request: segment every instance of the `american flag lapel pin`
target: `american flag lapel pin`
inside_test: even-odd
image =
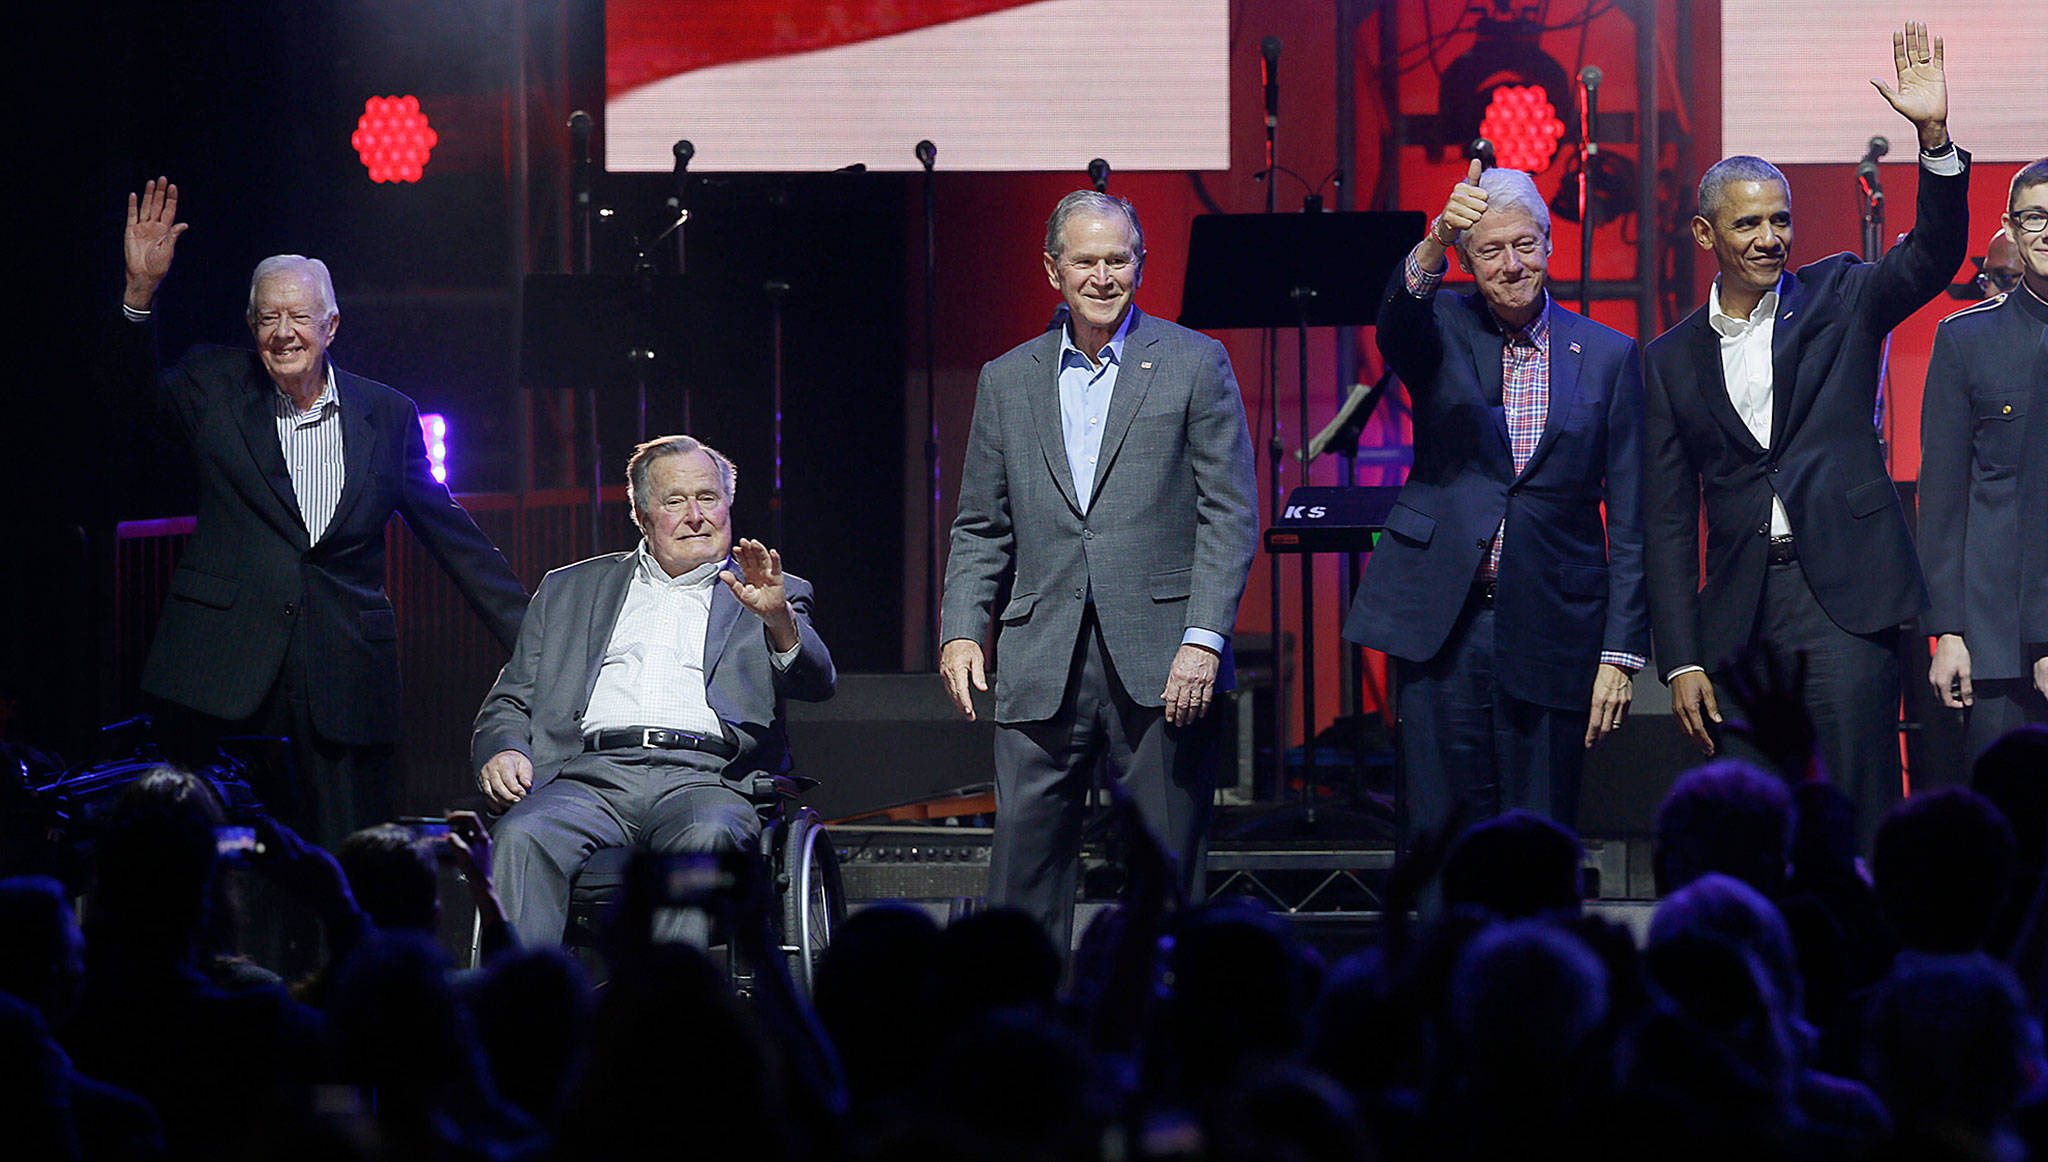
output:
[[[1141,361],[1140,365],[1140,369],[1151,369],[1154,364],[1150,361]]]
[[[1570,352],[1576,354],[1581,352],[1581,345],[1577,342],[1572,342],[1569,346]]]

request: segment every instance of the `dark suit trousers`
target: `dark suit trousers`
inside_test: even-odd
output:
[[[220,738],[242,735],[281,737],[289,741],[290,770],[251,770],[250,783],[268,812],[304,837],[332,852],[352,832],[394,819],[398,773],[394,745],[352,745],[321,738],[313,726],[312,701],[322,696],[324,677],[295,632],[289,645],[277,679],[253,715],[243,720],[220,720],[167,702],[165,742],[174,757],[194,766],[210,763]]]
[[[1168,724],[1162,708],[1138,705],[1126,690],[1108,654],[1092,609],[1084,617],[1060,711],[1049,720],[1001,725],[995,737],[996,821],[990,868],[989,903],[1018,908],[1037,918],[1064,955],[1071,947],[1080,842],[1088,795],[1099,769],[1130,792],[1144,821],[1178,863],[1191,900],[1200,898],[1208,821],[1221,736],[1221,715],[1216,706],[1190,727]]]
[[[1817,741],[1830,778],[1856,806],[1860,850],[1867,855],[1883,815],[1900,800],[1902,789],[1898,730],[1900,687],[1896,629],[1862,636],[1842,630],[1819,605],[1797,561],[1769,566],[1755,636],[1769,641],[1788,659],[1797,650],[1807,653],[1805,702],[1814,720]],[[1763,758],[1732,732],[1716,730],[1717,750],[1760,763]],[[1714,693],[1724,718],[1739,715],[1717,673]]]
[[[1519,807],[1574,828],[1588,711],[1566,712],[1516,699],[1503,692],[1496,678],[1494,648],[1495,610],[1475,600],[1468,601],[1443,648],[1426,662],[1397,660],[1400,751],[1407,787],[1407,835],[1442,829],[1459,801],[1467,806],[1466,826]]]
[[[1961,711],[1965,728],[1965,772],[1966,777],[1984,750],[2008,732],[2026,725],[2048,723],[2048,701],[2034,687],[2030,678],[2010,679],[1979,679],[1973,682],[1973,704]]]
[[[719,774],[725,762],[702,752],[631,749],[586,753],[572,757],[554,778],[536,787],[501,818],[492,829],[492,875],[508,920],[525,946],[544,947],[560,943],[566,926],[573,879],[593,852],[603,847],[636,846],[659,852],[723,852],[756,848],[762,825],[754,805]]]

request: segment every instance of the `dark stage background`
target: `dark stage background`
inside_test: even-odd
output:
[[[196,342],[242,342],[247,273],[260,256],[287,250],[322,256],[333,266],[344,317],[334,356],[449,417],[452,482],[459,492],[506,494],[575,487],[589,479],[576,396],[519,387],[522,277],[569,269],[567,114],[603,110],[602,5],[595,0],[328,0],[151,4],[88,0],[14,15],[18,63],[7,75],[13,164],[5,184],[17,301],[8,308],[7,418],[0,426],[0,737],[28,738],[89,758],[91,729],[133,703],[115,662],[114,524],[187,512],[190,481],[175,450],[113,437],[84,372],[99,333],[118,318],[120,215],[126,193],[160,172],[179,181],[189,230],[158,306],[166,356]],[[701,215],[687,230],[696,307],[671,341],[699,434],[733,452],[741,469],[739,531],[759,535],[769,524],[767,280],[785,277],[785,545],[791,567],[818,581],[829,637],[845,669],[899,670],[925,667],[924,250],[917,176],[837,175],[700,187]],[[1285,42],[1279,147],[1283,212],[1347,158],[1349,183],[1323,187],[1330,205],[1434,211],[1464,166],[1456,150],[1421,146],[1444,68],[1474,43],[1467,1],[1240,0],[1230,22],[1231,166],[1225,173],[1115,173],[1110,184],[1144,214],[1152,250],[1140,303],[1162,317],[1178,313],[1189,223],[1200,212],[1260,210],[1265,201],[1259,40],[1270,34]],[[1542,3],[1541,46],[1570,74],[1589,62],[1604,68],[1603,114],[1633,112],[1638,59],[1652,61],[1662,125],[1657,211],[1597,228],[1591,274],[1601,283],[1636,279],[1643,230],[1676,243],[1653,248],[1659,307],[1642,320],[1630,295],[1594,304],[1595,318],[1648,338],[1700,301],[1708,273],[1678,232],[1699,168],[1720,154],[1719,5],[1711,2]],[[949,518],[979,365],[1042,328],[1055,299],[1038,266],[1045,210],[1084,180],[1085,156],[1057,174],[947,173],[939,140],[935,373],[942,458],[941,511]],[[441,136],[420,183],[372,184],[348,142],[366,96],[414,93]],[[1862,139],[1844,140],[1841,165],[1793,167],[1802,259],[1859,245],[1852,176]],[[1283,336],[1272,383],[1257,332],[1224,332],[1251,413],[1278,417],[1289,456],[1300,445],[1293,336]],[[1918,392],[1935,321],[1960,304],[1940,301],[1898,331],[1892,353],[1895,477],[1916,475]],[[1310,432],[1328,420],[1349,384],[1380,372],[1369,331],[1314,334],[1309,348]],[[603,178],[598,200],[618,210],[594,244],[599,269],[622,270],[633,233],[659,229],[665,177]],[[1366,428],[1357,482],[1397,483],[1407,464],[1406,413],[1396,398]],[[601,396],[605,481],[616,480],[634,421],[629,391]],[[1975,237],[1988,236],[2013,164],[1982,164],[1974,182]],[[1341,563],[1316,559],[1315,634],[1337,641]],[[1318,651],[1318,727],[1346,708],[1334,697],[1350,661]],[[1268,579],[1261,561],[1245,594],[1240,633],[1267,632]],[[1909,224],[1913,171],[1887,165],[1892,234]],[[1578,279],[1579,226],[1557,221],[1553,279]],[[681,400],[669,381],[650,395],[649,431],[679,427]],[[1369,655],[1355,674],[1356,708],[1376,710],[1383,668]],[[1293,562],[1282,573],[1283,629],[1299,632]],[[428,749],[444,754],[468,731],[466,717],[439,725]],[[1113,70],[1104,93],[1076,94],[1076,117],[1114,106]],[[529,574],[584,554],[573,541],[555,561],[514,553]],[[439,681],[430,661],[408,666],[409,685]],[[1563,158],[1537,178],[1546,195],[1563,182]],[[1270,420],[1254,422],[1263,485]],[[1288,687],[1292,741],[1301,739],[1298,688]],[[1639,163],[1627,131],[1603,149]],[[482,689],[444,693],[449,705],[474,704]],[[1882,62],[1888,46],[1843,45]],[[1311,482],[1339,482],[1326,458]]]

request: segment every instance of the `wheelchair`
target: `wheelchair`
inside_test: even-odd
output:
[[[797,797],[817,784],[817,780],[801,776],[758,773],[750,777],[745,793],[762,819],[759,854],[768,864],[777,915],[773,917],[790,974],[800,991],[809,994],[818,965],[837,927],[845,920],[846,905],[838,857],[818,812],[797,803]],[[573,950],[600,948],[603,930],[624,891],[634,847],[610,847],[596,850],[573,880],[564,944]],[[738,962],[727,945],[728,968],[741,991],[748,991],[752,968]]]

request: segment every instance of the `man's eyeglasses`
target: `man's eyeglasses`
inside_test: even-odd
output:
[[[2041,233],[2044,229],[2048,229],[2048,210],[2031,209],[2009,214],[2011,221],[2022,233],[2031,234]]]
[[[1974,280],[1976,285],[1985,297],[1992,297],[2013,290],[2021,281],[2021,274],[2017,271],[2002,269],[1980,271]]]

